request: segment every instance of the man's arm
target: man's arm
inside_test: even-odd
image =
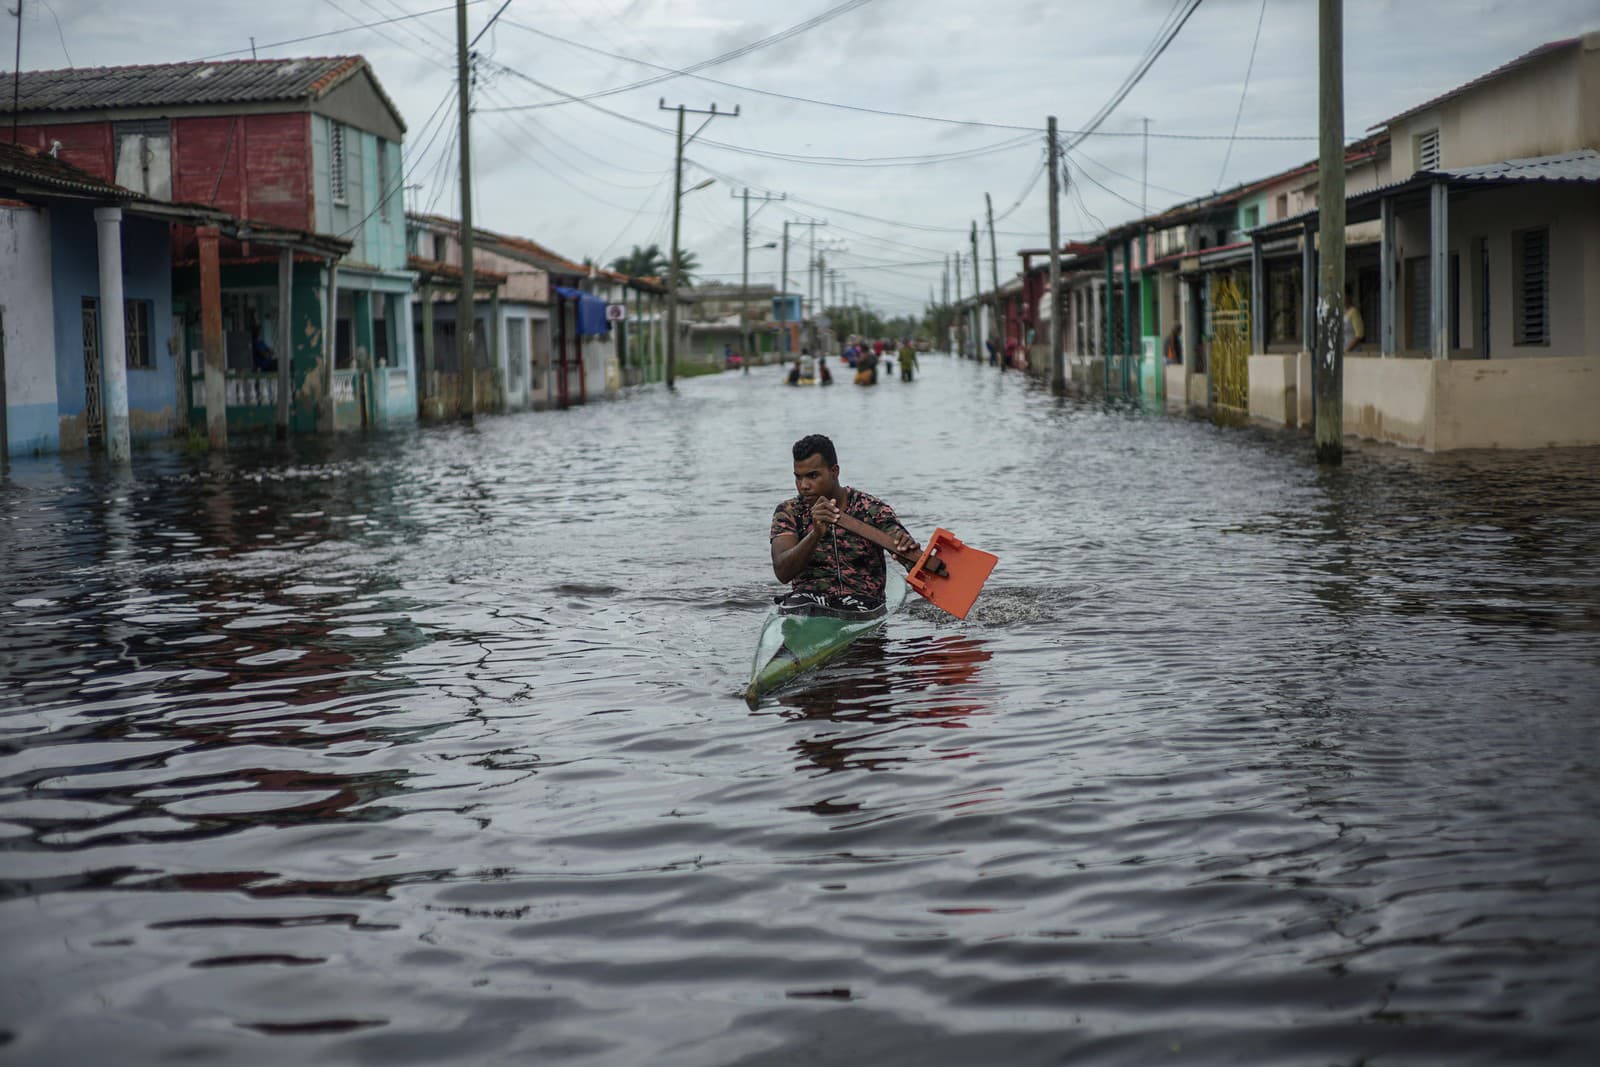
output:
[[[781,534],[771,540],[772,563],[775,576],[780,582],[789,583],[805,568],[820,541],[821,531],[819,526],[813,525],[803,539],[791,533]]]
[[[774,573],[780,582],[789,583],[801,573],[812,556],[824,532],[831,529],[841,511],[832,500],[824,497],[816,501],[810,510],[811,524],[805,536],[799,537],[790,531],[778,534],[770,540]]]

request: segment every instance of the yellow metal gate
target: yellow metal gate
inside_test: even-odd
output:
[[[1215,405],[1248,411],[1249,401],[1248,367],[1251,333],[1250,312],[1248,292],[1238,275],[1231,273],[1213,276],[1210,283],[1212,337],[1210,370]]]

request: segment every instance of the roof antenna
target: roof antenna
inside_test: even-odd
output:
[[[252,60],[257,60],[255,38],[252,36],[249,38],[252,56]]]

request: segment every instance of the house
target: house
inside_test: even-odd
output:
[[[338,256],[350,245],[243,219],[207,206],[160,201],[110,183],[46,153],[4,143],[0,148],[0,309],[0,446],[10,455],[103,448],[113,461],[127,461],[132,443],[173,434],[188,426],[188,369],[180,342],[185,329],[173,287],[172,231],[179,226],[216,236],[247,237],[264,249]],[[219,329],[202,380],[220,396],[225,392]],[[220,301],[212,301],[220,322]]]
[[[329,430],[410,421],[415,413],[409,306],[413,277],[406,267],[401,199],[404,122],[363,57],[343,56],[21,72],[17,82],[19,141],[152,200],[191,203],[309,238],[296,245],[267,246],[246,230],[230,237],[208,227],[176,224],[171,235],[171,256],[176,275],[172,312],[182,320],[178,349],[189,354],[181,399],[196,417],[225,403],[227,430]],[[224,385],[220,392],[201,387],[205,328],[211,303],[219,303]]]
[[[1371,314],[1363,313],[1367,335],[1342,364],[1345,432],[1434,451],[1461,448],[1600,444],[1600,238],[1600,32],[1545,44],[1456,89],[1409,109],[1374,128],[1393,146],[1387,183],[1347,190],[1347,223],[1377,233],[1373,241],[1353,240],[1345,276],[1373,294]],[[1310,421],[1310,356],[1281,356],[1256,346],[1250,359],[1250,414],[1280,423],[1304,425]],[[1309,236],[1319,217],[1313,209],[1251,233],[1258,249],[1298,230]]]

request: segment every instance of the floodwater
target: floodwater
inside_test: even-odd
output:
[[[1591,1063],[1600,1028],[1600,458],[1594,451],[1436,456],[1358,446],[1339,470],[1318,470],[1307,438],[1050,397],[1018,376],[930,355],[917,384],[787,390],[777,368],[694,380],[579,409],[204,457],[149,450],[121,477],[90,460],[18,460],[0,486],[0,1061],[19,1063],[770,1065]],[[765,539],[772,507],[790,491],[788,444],[811,430],[835,437],[846,482],[887,498],[920,537],[942,524],[1002,562],[964,624],[919,602],[811,683],[748,710],[740,696],[772,582]]]

